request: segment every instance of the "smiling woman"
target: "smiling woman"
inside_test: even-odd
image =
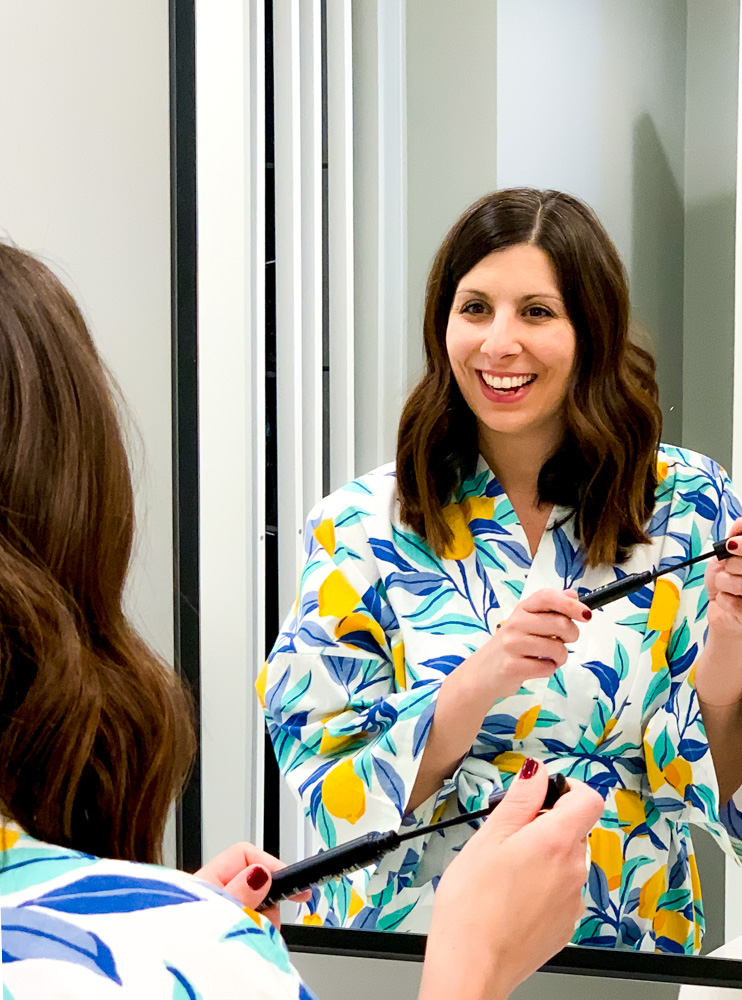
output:
[[[328,497],[309,515],[299,596],[258,682],[280,766],[327,846],[375,829],[411,828],[480,808],[495,788],[508,785],[527,757],[544,760],[550,772],[581,778],[603,793],[607,809],[589,838],[591,862],[584,916],[575,928],[574,942],[603,947],[690,953],[699,949],[705,921],[689,823],[703,825],[732,857],[740,843],[740,816],[730,798],[742,782],[742,557],[680,571],[592,614],[579,597],[621,577],[697,556],[713,542],[742,531],[741,506],[723,469],[706,457],[661,444],[653,358],[629,338],[629,296],[623,265],[592,210],[565,194],[519,189],[495,193],[474,204],[455,225],[436,257],[428,284],[424,328],[427,369],[401,415],[396,464],[365,475]],[[379,866],[315,890],[303,920],[382,930],[425,930],[439,878],[472,830],[440,831],[385,859]]]

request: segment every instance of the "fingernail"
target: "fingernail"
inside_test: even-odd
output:
[[[732,539],[730,539],[727,543],[727,548],[730,550],[735,550],[739,547],[738,542]]]
[[[592,616],[592,611],[588,609],[582,612],[582,616],[585,621],[587,621],[591,620]]]
[[[246,882],[251,889],[256,891],[262,888],[267,882],[270,876],[266,869],[259,865],[255,865],[249,869],[246,875]]]
[[[532,758],[527,758],[522,767],[519,777],[523,779],[528,779],[534,775],[538,768],[538,762]]]

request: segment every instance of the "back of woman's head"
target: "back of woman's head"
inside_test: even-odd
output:
[[[472,471],[479,450],[476,419],[458,390],[446,349],[446,330],[453,300],[460,280],[489,254],[519,245],[533,245],[544,251],[553,268],[569,320],[575,331],[575,358],[564,404],[565,437],[557,453],[544,464],[539,481],[539,499],[574,509],[576,536],[584,542],[589,565],[623,560],[634,544],[648,541],[645,528],[654,503],[656,460],[661,424],[652,356],[629,337],[630,305],[626,275],[618,253],[593,211],[581,201],[561,192],[525,188],[497,191],[472,204],[455,224],[438,250],[428,281],[424,325],[426,372],[404,407],[398,440],[397,473],[402,519],[422,535],[440,555],[451,537],[442,509],[462,478]]]
[[[35,837],[95,854],[146,861],[157,860],[167,812],[186,775],[193,753],[193,733],[187,699],[178,681],[129,624],[121,605],[133,540],[134,506],[129,466],[109,380],[74,300],[47,267],[16,248],[0,243],[0,811]]]

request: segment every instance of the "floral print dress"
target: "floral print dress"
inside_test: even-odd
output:
[[[154,866],[107,860],[37,841],[16,829],[0,827],[0,920],[2,1000],[220,1000],[313,1000],[313,995],[302,983],[290,963],[284,942],[266,918],[243,908],[231,896],[190,876]]]
[[[302,803],[308,820],[328,847],[373,830],[408,829],[482,807],[494,787],[508,786],[527,755],[544,761],[549,770],[586,781],[605,796],[606,811],[589,838],[590,862],[585,911],[573,939],[585,945],[692,954],[699,949],[704,926],[702,901],[689,824],[704,826],[728,854],[742,853],[742,816],[733,801],[720,812],[717,783],[693,682],[693,665],[705,641],[707,604],[703,563],[681,570],[595,612],[569,650],[568,660],[551,678],[530,680],[515,694],[491,705],[473,746],[450,780],[411,815],[404,812],[421,760],[441,683],[469,654],[480,647],[520,601],[541,588],[575,588],[580,595],[630,573],[669,565],[702,553],[724,536],[742,509],[723,470],[706,457],[663,445],[658,456],[660,481],[649,530],[651,545],[636,546],[626,564],[587,569],[567,510],[555,508],[534,557],[507,495],[483,459],[444,511],[455,539],[442,559],[398,519],[393,466],[384,467],[354,481],[321,502],[309,516],[298,599],[257,682],[280,769]],[[316,888],[301,912],[302,922],[385,930],[426,931],[434,889],[446,865],[476,827],[474,823],[409,842],[377,866]]]

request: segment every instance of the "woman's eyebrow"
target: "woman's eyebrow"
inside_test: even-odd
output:
[[[474,289],[458,289],[455,294],[455,296],[464,295],[475,295],[479,296],[483,298],[489,298],[489,295],[485,292],[480,290]]]
[[[559,303],[563,303],[561,295],[557,293],[547,292],[542,292],[538,293],[530,293],[522,297],[524,302],[533,299],[550,299]]]

